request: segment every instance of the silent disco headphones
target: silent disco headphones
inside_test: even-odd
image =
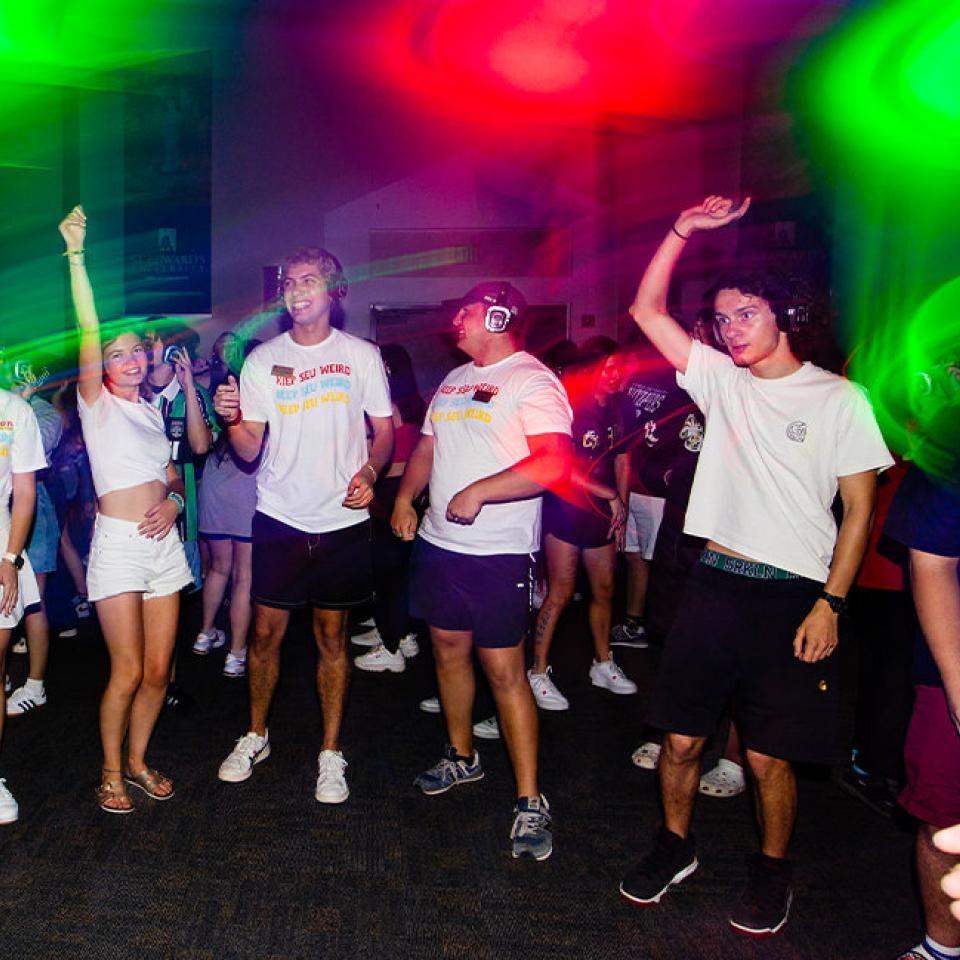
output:
[[[712,302],[720,290],[727,289],[738,290],[746,294],[758,297],[766,301],[774,315],[778,329],[786,333],[794,333],[810,325],[811,304],[801,293],[802,284],[795,278],[785,276],[774,270],[762,269],[727,273],[720,277],[712,287],[709,296]],[[720,322],[713,321],[714,336],[718,344],[723,344]]]
[[[504,333],[519,321],[526,306],[525,298],[513,285],[506,281],[492,281],[478,284],[460,298],[442,301],[443,306],[456,310],[473,303],[482,303],[485,307],[484,326],[487,331],[497,334]]]

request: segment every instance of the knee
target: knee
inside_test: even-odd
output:
[[[703,748],[704,742],[703,738],[687,736],[675,733],[668,733],[664,735],[663,750],[667,759],[677,763],[684,764],[698,761]]]
[[[593,602],[605,606],[609,606],[612,602],[614,591],[614,584],[612,579],[602,581],[591,586],[591,593]]]
[[[283,632],[257,625],[250,640],[250,654],[256,657],[270,658],[278,656],[283,637]]]
[[[170,673],[170,667],[169,663],[146,663],[143,669],[140,682],[142,686],[149,687],[155,689],[161,689],[166,687],[169,681]]]
[[[791,767],[789,761],[752,751],[747,749],[746,754],[747,764],[754,778],[761,783],[779,778],[790,773]]]
[[[559,614],[570,603],[574,591],[572,583],[565,582],[557,583],[548,583],[548,591],[542,609],[546,611],[552,607],[552,612]]]
[[[344,655],[346,651],[346,639],[339,633],[332,634],[326,633],[322,634],[318,632],[315,638],[317,649],[321,659],[337,659]]]
[[[109,685],[114,693],[127,697],[132,697],[140,686],[144,675],[142,665],[131,664],[114,665],[111,670]]]

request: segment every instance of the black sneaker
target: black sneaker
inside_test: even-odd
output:
[[[642,860],[622,881],[619,888],[622,895],[631,902],[643,905],[658,903],[671,886],[678,884],[695,872],[698,866],[695,850],[695,842],[692,835],[684,839],[662,827],[652,846]]]
[[[789,860],[772,858],[758,853],[748,859],[748,880],[743,892],[729,919],[730,926],[737,932],[759,938],[771,937],[779,933],[786,924],[793,897],[791,882],[792,876],[792,866]]]
[[[898,810],[898,792],[896,784],[886,778],[860,772],[851,765],[844,769],[837,781],[840,789],[864,803],[878,814],[888,819],[892,819]]]

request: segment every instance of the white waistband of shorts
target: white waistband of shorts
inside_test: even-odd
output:
[[[138,532],[139,521],[132,521],[111,517],[98,512],[95,519],[95,526],[105,532],[139,538],[141,536]]]

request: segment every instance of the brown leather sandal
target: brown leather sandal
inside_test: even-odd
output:
[[[171,779],[159,771],[146,766],[141,772],[134,774],[128,771],[124,776],[126,783],[140,789],[150,797],[158,801],[170,800],[174,795],[173,783]],[[159,793],[156,788],[164,784],[170,784],[170,793]]]
[[[96,797],[101,810],[113,814],[128,814],[134,812],[134,807],[127,793],[123,777],[107,778],[109,774],[120,774],[121,770],[113,770],[106,768],[102,768],[103,779],[96,789]]]

